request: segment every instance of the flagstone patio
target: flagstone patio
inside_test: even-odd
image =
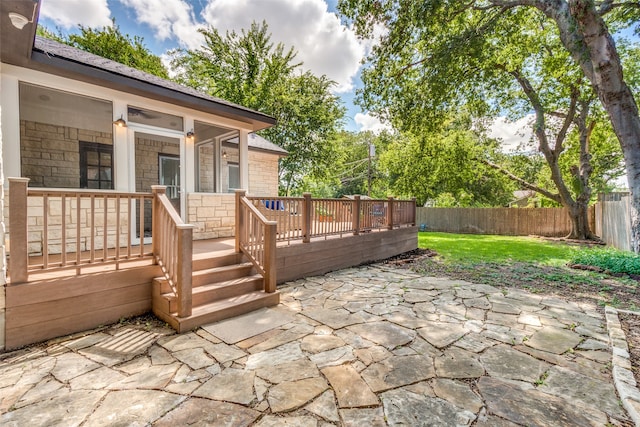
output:
[[[611,371],[624,372],[624,357],[618,336],[613,357],[604,315],[594,306],[542,295],[443,278],[426,277],[384,265],[371,265],[280,285],[282,303],[276,308],[266,309],[178,335],[158,322],[138,325],[126,322],[0,356],[0,424],[4,426],[139,426],[215,425],[236,426],[364,426],[407,425],[416,426],[470,425],[481,426],[576,426],[633,425],[616,392]],[[624,401],[640,406],[634,380],[626,377]]]

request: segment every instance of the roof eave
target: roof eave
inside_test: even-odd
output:
[[[69,60],[65,58],[50,55],[34,49],[27,67],[33,69],[109,88],[134,94],[161,101],[186,107],[240,121],[249,124],[253,132],[270,127],[276,123],[275,118],[255,111],[243,109],[182,93],[146,82]]]

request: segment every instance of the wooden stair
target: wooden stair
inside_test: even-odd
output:
[[[193,329],[199,326],[247,313],[263,307],[277,305],[279,301],[279,292],[265,293],[263,276],[256,274],[254,266],[246,260],[243,254],[229,252],[216,255],[211,253],[194,255],[193,259],[192,292],[192,315],[187,317],[178,317],[177,312],[177,298],[164,277],[156,278],[152,282],[153,296],[152,305],[154,314],[161,319],[169,324],[180,333]]]

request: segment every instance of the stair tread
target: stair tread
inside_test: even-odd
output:
[[[268,298],[274,293],[267,293],[261,290],[245,293],[238,296],[230,297],[192,308],[192,312],[191,316],[181,318],[177,316],[177,311],[170,314],[180,320],[187,319],[209,314],[209,313],[240,305],[264,298]]]
[[[215,267],[193,271],[192,274],[194,276],[199,276],[214,273],[227,271],[236,269],[249,268],[254,266],[251,262],[241,262],[243,263],[238,263],[230,265]],[[153,279],[154,280],[166,280],[165,276],[160,276]]]
[[[243,262],[239,263],[225,266],[214,267],[195,271],[193,271],[192,275],[202,275],[219,272],[237,269],[242,268],[249,268],[254,266],[251,262]]]
[[[212,291],[226,287],[230,286],[241,285],[251,281],[257,280],[261,280],[264,278],[259,274],[253,274],[234,279],[224,280],[226,281],[215,282],[209,283],[192,288],[192,293],[202,293]],[[175,298],[175,294],[172,292],[162,293],[162,297],[169,298]]]

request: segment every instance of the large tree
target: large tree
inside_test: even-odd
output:
[[[338,155],[331,144],[332,136],[340,127],[344,114],[344,109],[337,97],[330,92],[334,83],[325,76],[317,76],[308,71],[303,73],[300,63],[295,60],[296,53],[293,48],[287,49],[281,44],[273,44],[266,23],[253,23],[249,29],[222,35],[214,27],[201,31],[206,42],[200,49],[175,52],[173,61],[178,81],[204,92],[274,116],[278,121],[277,125],[260,133],[290,153],[281,163],[280,173],[281,193],[288,194],[301,183],[306,175],[323,177]]]
[[[640,4],[636,2],[624,2],[581,0],[455,0],[448,1],[378,0],[372,1],[340,0],[340,9],[345,16],[352,19],[359,34],[366,37],[372,36],[375,28],[382,28],[375,33],[382,34],[371,54],[371,66],[364,80],[375,85],[368,86],[363,99],[365,105],[382,107],[378,110],[397,118],[395,122],[405,126],[425,125],[425,120],[436,120],[453,105],[468,101],[470,94],[492,97],[492,89],[477,78],[487,61],[496,59],[488,55],[504,45],[513,46],[517,51],[518,45],[510,43],[510,38],[518,32],[527,35],[529,23],[552,23],[560,43],[592,87],[605,110],[621,146],[626,161],[627,175],[632,195],[632,230],[635,252],[640,247],[640,119],[636,102],[623,74],[622,63],[606,22],[622,25],[639,22]],[[504,69],[514,78],[514,72],[526,72],[528,63],[522,69],[508,68]],[[541,131],[538,113],[534,130],[538,136]],[[501,57],[509,63],[510,55]]]

